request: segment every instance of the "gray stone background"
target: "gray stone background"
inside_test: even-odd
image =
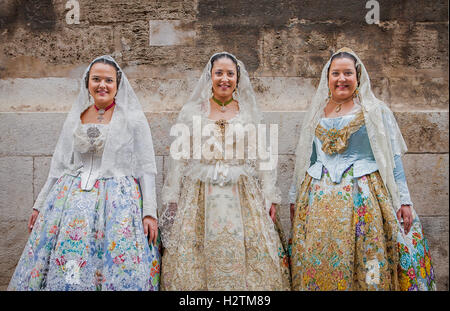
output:
[[[448,183],[449,154],[448,139],[448,2],[440,0],[380,0],[380,24],[367,24],[365,18],[368,11],[364,0],[277,0],[222,1],[204,0],[168,0],[152,1],[120,0],[78,1],[80,9],[80,24],[66,24],[66,0],[1,0],[0,5],[0,234],[0,291],[6,288],[28,237],[26,225],[33,203],[46,179],[52,154],[66,114],[78,92],[80,75],[93,57],[111,53],[121,65],[131,82],[141,102],[152,130],[159,172],[156,193],[161,191],[171,139],[168,132],[210,56],[215,52],[225,50],[233,53],[244,62],[250,74],[259,104],[265,114],[266,123],[279,123],[279,169],[278,184],[283,191],[284,201],[279,211],[285,230],[289,229],[287,195],[294,164],[294,154],[303,115],[318,83],[321,69],[333,51],[348,45],[358,54],[367,67],[376,96],[388,103],[395,114],[409,149],[403,160],[412,198],[420,217],[431,248],[439,290],[448,290],[449,270],[448,247],[449,210]]]

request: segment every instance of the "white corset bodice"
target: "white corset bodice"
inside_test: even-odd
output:
[[[81,179],[81,188],[88,191],[92,189],[96,181],[100,175],[100,171],[102,159],[102,156],[109,127],[108,124],[94,124],[90,123],[88,124],[80,124],[74,133],[74,151],[81,160],[82,166],[77,171]]]

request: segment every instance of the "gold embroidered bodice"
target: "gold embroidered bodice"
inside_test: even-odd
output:
[[[348,145],[348,141],[351,135],[357,131],[364,123],[364,115],[362,109],[350,123],[349,123],[341,129],[332,128],[328,130],[321,126],[320,124],[316,127],[315,134],[322,143],[322,149],[326,154],[331,155],[335,153],[342,153],[347,149]]]

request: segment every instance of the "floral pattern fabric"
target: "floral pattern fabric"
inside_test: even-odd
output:
[[[429,246],[426,238],[424,237],[422,227],[416,212],[413,209],[413,223],[409,233],[404,238],[404,243],[398,243],[398,247],[400,259],[399,279],[401,288],[403,290],[414,291],[421,290],[419,291],[436,290],[436,285],[434,269],[432,263]]]
[[[353,166],[344,172],[340,183],[333,183],[325,167],[320,181],[307,175],[301,187],[297,201],[293,227],[292,243],[290,247],[293,290],[404,290],[431,289],[435,288],[433,270],[426,241],[423,236],[418,217],[415,215],[414,225],[409,234],[405,237],[394,212],[390,200],[379,173],[375,172],[358,178],[353,178]],[[421,273],[419,278],[417,272]]]
[[[131,177],[99,179],[91,191],[82,191],[80,178],[66,174],[57,181],[48,196],[35,224],[9,285],[8,290],[137,290],[158,290],[159,286],[160,267],[159,240],[155,245],[149,244],[143,231],[142,220],[142,199],[137,181]]]

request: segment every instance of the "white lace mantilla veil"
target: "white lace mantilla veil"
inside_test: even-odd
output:
[[[371,89],[370,81],[368,73],[364,65],[356,54],[350,48],[342,48],[333,55],[343,52],[347,52],[355,57],[360,68],[359,101],[362,107],[369,140],[382,179],[391,196],[395,212],[401,207],[400,202],[398,188],[394,178],[393,171],[395,167],[394,155],[402,155],[408,150],[394,116],[392,112],[385,103],[375,97]],[[323,68],[319,85],[310,105],[310,108],[305,115],[302,126],[296,150],[296,157],[293,181],[298,197],[298,191],[305,177],[306,172],[310,164],[310,159],[316,127],[321,117],[324,117],[324,107],[326,106],[328,94],[328,80],[327,75],[331,60],[331,56],[330,59]]]
[[[222,54],[227,54],[234,58],[237,62],[239,67],[240,75],[238,86],[234,98],[239,104],[240,116],[244,123],[259,123],[262,119],[262,114],[257,105],[255,96],[248,73],[245,68],[244,64],[233,55],[227,52],[222,52],[213,54],[204,68],[202,74],[195,87],[189,99],[183,106],[177,118],[177,122],[192,126],[192,117],[195,116],[204,115],[208,116],[210,113],[210,105],[209,100],[211,97],[212,91],[211,68],[211,59],[217,55]]]
[[[93,63],[101,58],[114,62],[121,73],[120,83],[115,99],[115,106],[113,115],[109,125],[109,131],[102,157],[101,168],[101,177],[120,177],[115,175],[116,168],[120,168],[124,171],[129,172],[136,178],[140,178],[145,174],[157,174],[151,131],[138,99],[125,75],[120,67],[110,55],[104,55],[95,59],[86,69],[80,81],[80,91],[78,96],[67,116],[55,149],[51,162],[49,178],[59,178],[66,172],[77,168],[78,163],[73,163],[74,142],[73,133],[81,122],[80,115],[92,104],[89,100],[89,93],[86,87],[85,78]],[[138,142],[134,139],[133,154],[125,154],[124,147],[129,144],[133,138],[138,138]]]
[[[233,55],[227,52],[222,52],[212,55],[205,67],[193,91],[188,100],[183,106],[177,118],[177,123],[186,124],[192,132],[193,116],[203,116],[208,117],[210,113],[210,104],[209,100],[212,96],[211,59],[219,54],[227,54],[234,58],[238,63],[240,74],[238,87],[233,97],[239,104],[239,119],[243,124],[252,123],[256,125],[263,122],[263,115],[257,105],[255,95],[250,80],[249,75],[245,68],[244,64]],[[169,246],[168,238],[171,225],[175,217],[176,211],[169,211],[169,203],[178,201],[180,190],[179,178],[183,171],[183,166],[186,165],[187,160],[176,160],[169,156],[168,173],[166,177],[162,191],[162,204],[159,208],[158,215],[159,226],[161,230],[162,245]],[[265,174],[262,178],[268,180],[275,178],[273,174],[276,173],[276,169],[269,174]],[[276,189],[272,191],[271,198],[281,198]],[[269,185],[272,181],[266,183],[266,193],[270,192],[269,188],[274,188]]]

